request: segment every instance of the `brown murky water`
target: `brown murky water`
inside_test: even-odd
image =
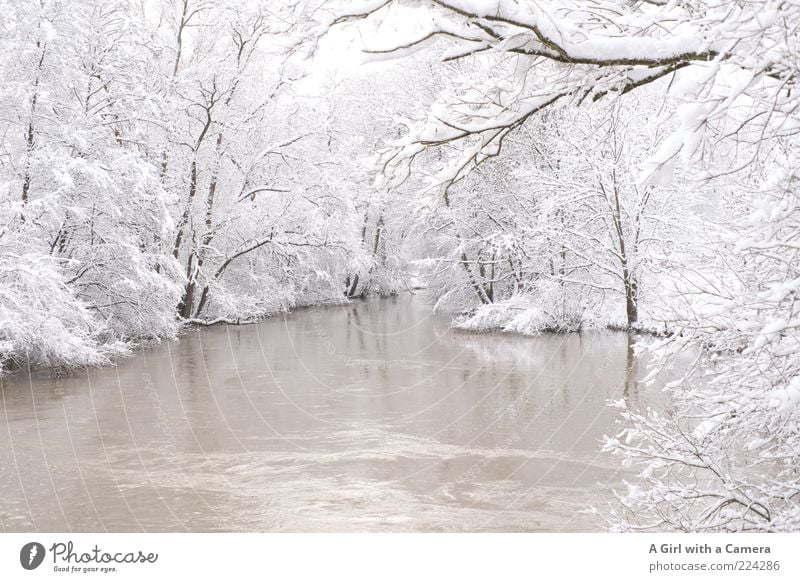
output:
[[[624,397],[639,403],[650,398],[635,385],[626,335],[600,332],[531,338],[453,333],[419,297],[405,296],[300,311],[255,325],[194,330],[178,342],[166,342],[121,362],[117,367],[91,370],[58,380],[43,373],[4,379],[1,386],[0,433],[0,531],[590,531],[604,528],[601,519],[586,510],[610,502],[609,488],[622,479],[617,460],[598,451],[601,435],[618,431],[605,401]]]

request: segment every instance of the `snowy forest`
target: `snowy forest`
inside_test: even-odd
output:
[[[637,335],[636,356],[648,354],[652,376],[681,355],[692,354],[690,369],[668,385],[670,409],[658,412],[612,401],[623,421],[601,446],[641,476],[616,492],[617,505],[605,518],[613,531],[800,531],[800,0],[552,0],[0,0],[0,372],[5,378],[27,368],[109,366],[143,346],[177,338],[190,327],[252,322],[294,309],[416,290],[459,331],[484,333],[561,334],[608,328]]]

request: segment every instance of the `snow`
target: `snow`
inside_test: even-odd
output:
[[[792,23],[800,22],[800,4],[773,0],[697,6],[686,2],[397,0],[270,3],[271,19],[261,19],[251,4],[207,0],[202,20],[183,27],[180,59],[175,32],[182,23],[163,0],[163,20],[151,19],[112,0],[37,3],[0,0],[4,29],[0,71],[0,298],[0,372],[18,365],[102,365],[148,338],[174,338],[186,321],[250,320],[299,306],[395,292],[417,285],[464,330],[532,334],[607,325],[660,333],[650,380],[682,353],[699,354],[685,376],[668,385],[671,413],[623,409],[625,430],[606,442],[622,462],[639,468],[642,484],[619,493],[639,523],[619,516],[612,528],[800,530],[796,462],[800,442],[800,321],[798,314],[800,232],[798,42]],[[351,42],[374,52],[337,61]],[[347,33],[326,46],[338,17]],[[480,55],[442,64],[433,59],[456,58],[480,49]]]

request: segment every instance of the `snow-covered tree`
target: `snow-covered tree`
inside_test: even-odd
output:
[[[148,111],[148,98],[141,90],[144,71],[133,47],[142,40],[139,27],[128,16],[125,1],[76,1],[68,3],[43,1],[28,3],[7,3],[2,8],[6,34],[2,39],[4,54],[19,54],[19,59],[3,59],[3,155],[0,159],[3,228],[0,234],[0,246],[5,266],[7,298],[18,297],[3,309],[12,319],[0,326],[5,358],[67,364],[97,361],[97,346],[117,338],[169,336],[177,330],[176,320],[166,309],[175,299],[177,274],[172,263],[149,244],[150,234],[167,230],[166,196],[153,167],[140,155],[141,135],[133,119]],[[20,297],[42,298],[27,305]],[[48,322],[44,327],[31,323],[39,319]],[[87,350],[72,349],[80,343]],[[15,325],[20,318],[30,323]],[[48,300],[44,290],[53,290]]]

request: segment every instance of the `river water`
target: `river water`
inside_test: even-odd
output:
[[[616,459],[598,450],[601,436],[617,432],[616,413],[605,406],[609,399],[626,398],[634,407],[657,397],[657,385],[648,393],[634,381],[646,372],[635,368],[626,334],[600,332],[528,338],[510,335],[456,333],[421,298],[410,295],[301,310],[247,326],[223,326],[193,330],[176,342],[164,342],[108,368],[87,370],[59,378],[45,371],[2,380],[0,420],[0,531],[602,531],[604,521],[590,510],[610,504],[610,489],[626,478]]]

